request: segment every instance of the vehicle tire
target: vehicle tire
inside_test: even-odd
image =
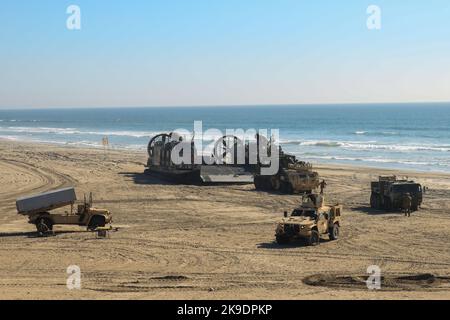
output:
[[[332,228],[330,228],[329,233],[329,239],[333,241],[338,240],[340,232],[340,228],[338,224],[334,224]]]
[[[379,196],[376,196],[375,201],[375,209],[379,209],[377,210],[381,209],[381,205],[382,201],[381,200],[381,196],[377,195]]]
[[[391,211],[393,208],[393,206],[390,198],[386,197],[384,199],[384,209],[387,211]]]
[[[38,218],[36,222],[36,228],[39,233],[44,234],[51,232],[53,229],[53,223],[51,219],[50,218],[40,217],[42,218]]]
[[[320,241],[320,235],[318,231],[314,229],[314,230],[311,231],[311,236],[310,234],[309,242],[308,240],[310,246],[315,246],[319,245]]]
[[[105,227],[106,223],[105,222],[105,218],[102,216],[93,216],[90,221],[88,225],[88,230],[90,231],[94,231],[99,227]]]
[[[282,245],[284,245],[289,243],[289,238],[288,238],[284,236],[276,236],[276,240],[277,244]]]
[[[377,209],[377,199],[376,195],[372,193],[371,196],[370,200],[370,204],[372,209]]]

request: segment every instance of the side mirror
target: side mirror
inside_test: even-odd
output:
[[[286,211],[284,211],[284,217],[287,218],[288,216],[288,212]]]

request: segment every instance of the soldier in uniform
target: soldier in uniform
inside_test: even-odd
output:
[[[322,194],[323,196],[324,192],[325,187],[326,189],[327,184],[324,179],[320,184],[320,194]]]
[[[412,198],[410,194],[408,193],[407,193],[403,196],[402,201],[402,209],[406,216],[410,217],[411,215]]]

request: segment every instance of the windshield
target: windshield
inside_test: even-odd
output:
[[[403,193],[407,192],[412,193],[416,193],[421,192],[421,186],[417,184],[404,184],[400,185],[395,185],[393,186],[393,190],[394,192]]]
[[[292,216],[295,217],[308,217],[314,219],[318,218],[315,210],[309,210],[297,209],[293,211]]]

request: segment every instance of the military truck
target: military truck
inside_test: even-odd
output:
[[[313,170],[312,165],[309,163],[297,160],[295,156],[284,153],[281,147],[279,147],[279,171],[274,175],[261,175],[261,169],[264,165],[259,162],[259,167],[254,177],[254,182],[256,190],[271,191],[277,191],[288,194],[299,194],[303,193],[308,194],[312,193],[320,184],[319,174]],[[263,142],[258,142],[258,144]]]
[[[324,205],[324,199],[323,195],[310,194],[303,196],[301,205],[293,211],[289,217],[287,212],[285,212],[282,221],[278,223],[275,234],[277,243],[281,245],[286,244],[294,240],[306,240],[307,245],[318,245],[322,236],[327,234],[330,240],[337,240],[339,236],[341,224],[341,215],[343,210],[342,206],[338,204],[331,206]]]
[[[35,225],[40,235],[45,235],[52,231],[54,225],[71,225],[86,226],[89,231],[94,231],[112,222],[112,215],[107,209],[97,209],[92,206],[92,193],[89,197],[89,202],[85,198],[83,203],[78,205],[76,213],[73,208],[77,199],[74,188],[66,188],[36,195],[17,199],[16,204],[17,210],[20,215],[28,216],[28,222]],[[60,213],[51,213],[51,211],[70,205],[70,212]]]
[[[371,191],[370,206],[374,209],[390,211],[402,209],[402,202],[403,198],[408,192],[412,199],[411,211],[417,211],[421,205],[423,200],[423,189],[421,185],[412,181],[405,179],[399,179],[395,176],[380,176],[378,181],[371,183]]]

